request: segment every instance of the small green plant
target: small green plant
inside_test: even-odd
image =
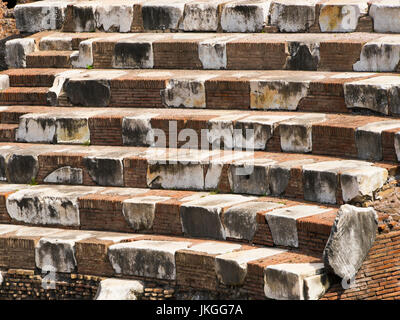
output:
[[[90,144],[90,140],[86,140],[85,143],[84,141],[82,145],[86,146],[90,146],[91,142]]]
[[[219,193],[219,190],[214,190],[210,192],[210,195],[215,195]]]
[[[90,70],[93,69],[93,65],[88,65],[87,64],[86,69]]]
[[[31,180],[30,184],[31,186],[38,185],[38,183],[35,178],[36,177],[32,177]]]

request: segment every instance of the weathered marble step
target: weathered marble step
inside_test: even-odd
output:
[[[282,153],[272,153],[256,151],[207,150],[135,147],[113,147],[89,146],[85,143],[79,146],[67,145],[12,143],[0,143],[0,167],[1,179],[10,183],[41,183],[52,182],[60,184],[118,186],[141,188],[208,191],[216,190],[223,193],[287,196],[317,202],[334,204],[372,198],[375,191],[379,190],[387,184],[389,176],[394,176],[397,172],[397,165],[384,164],[322,156]],[[68,127],[60,128],[57,139],[68,138]],[[86,134],[83,129],[82,136]]]
[[[297,248],[322,253],[330,233],[338,208],[330,206],[320,206],[309,203],[265,196],[261,197],[186,191],[81,186],[72,188],[68,186],[40,185],[33,186],[25,185],[0,184],[0,197],[5,204],[0,213],[0,223],[7,223],[37,226],[48,226],[86,230],[125,232],[139,232],[149,234],[159,234],[246,242],[252,244],[290,248]],[[54,182],[53,178],[48,181]]]
[[[358,31],[400,32],[400,25],[397,19],[400,9],[399,3],[395,0],[374,1],[364,0],[296,0],[267,0],[263,1],[255,0],[240,1],[234,0],[201,1],[183,0],[168,1],[164,0],[151,1],[139,0],[113,1],[44,1],[16,6],[15,11],[17,26],[21,31],[30,32],[59,29],[72,32],[93,31],[119,32],[142,31],[202,31],[213,32],[217,31],[232,32],[350,32]]]
[[[255,33],[249,34],[227,33],[135,33],[121,34],[95,33],[91,36],[73,37],[71,33],[45,32],[22,39],[9,40],[6,45],[6,60],[10,68],[27,67],[27,56],[35,55],[36,59],[43,62],[42,67],[48,67],[56,58],[57,53],[64,62],[66,58],[63,50],[74,50],[71,61],[72,67],[85,68],[90,65],[95,68],[138,69],[182,69],[275,70],[344,71],[395,72],[400,60],[398,52],[400,41],[400,35],[389,35],[374,33],[326,34],[322,33],[282,34]],[[45,55],[53,57],[46,63]],[[50,54],[45,50],[51,50]]]
[[[200,290],[225,291],[229,286],[229,290],[240,290],[246,295],[277,299],[320,299],[330,284],[320,255],[274,248],[268,248],[228,242],[187,238],[139,234],[101,232],[89,230],[65,230],[50,228],[29,227],[13,225],[0,225],[0,266],[4,269],[17,269],[38,270],[43,273],[47,272],[69,274],[88,274],[96,276],[114,277],[167,283],[171,285],[185,286]],[[319,276],[321,281],[315,281],[314,276]]]
[[[47,97],[49,88],[45,87],[9,87],[2,90],[0,88],[0,105],[22,105],[26,104],[31,105],[47,105]]]
[[[58,143],[81,144],[87,142],[92,145],[150,147],[160,146],[167,147],[182,147],[195,149],[226,148],[233,149],[262,150],[276,152],[295,152],[347,157],[378,161],[397,161],[395,142],[395,135],[400,133],[400,120],[383,117],[354,115],[293,112],[247,111],[171,109],[111,108],[75,108],[51,107],[47,108],[3,107],[0,111],[0,118],[3,123],[20,123],[16,135],[8,136],[9,127],[0,127],[0,132],[4,131],[6,137],[14,138],[5,141],[23,142]],[[68,127],[68,138],[63,133],[59,138],[56,134]],[[162,138],[158,143],[154,137]]]
[[[399,116],[400,84],[398,75],[391,73],[354,73],[291,71],[228,71],[216,70],[212,71],[198,70],[187,71],[177,70],[61,70],[57,73],[54,69],[43,69],[43,74],[39,75],[41,69],[12,69],[0,73],[0,93],[4,93],[0,103],[5,105],[10,92],[20,92],[19,96],[23,96],[22,92],[35,92],[35,88],[17,88],[8,86],[20,85],[25,81],[31,86],[36,83],[40,86],[46,84],[53,87],[47,92],[47,101],[42,105],[107,107],[176,108],[239,109],[293,111],[337,113],[348,113],[355,110],[370,113]],[[35,97],[26,94],[25,105],[31,100],[35,101]],[[43,96],[46,88],[38,88]],[[21,105],[24,101],[21,97],[18,101]]]

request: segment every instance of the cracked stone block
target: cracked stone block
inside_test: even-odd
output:
[[[368,15],[368,3],[362,0],[346,1],[338,0],[340,1],[329,1],[326,3],[322,3],[319,16],[319,25],[322,32],[352,32],[356,31],[358,25],[359,17]]]
[[[374,243],[378,226],[378,218],[377,214],[373,208],[361,208],[348,205],[342,205],[339,210],[323,253],[323,258],[325,266],[328,272],[333,273],[343,279],[350,280],[355,276],[367,256],[370,249]]]
[[[9,76],[7,75],[0,75],[0,90],[2,90],[7,89],[10,85]]]
[[[360,167],[368,167],[368,163],[352,160],[338,160],[336,161],[326,161],[313,164],[308,164],[303,166],[304,194],[304,199],[306,200],[323,203],[336,204],[336,195],[339,183],[339,172],[349,169],[356,169]]]
[[[253,200],[253,197],[247,197],[239,195],[209,195],[197,200],[185,203],[180,206],[180,214],[182,226],[182,230],[184,234],[193,237],[203,237],[217,239],[226,239],[225,230],[221,221],[221,215],[225,207],[227,207],[244,202]]]
[[[395,72],[399,63],[400,59],[400,44],[397,38],[389,37],[383,37],[366,43],[362,48],[360,56],[360,60],[356,62],[353,66],[354,71],[358,71],[362,72],[366,71],[379,72]]]
[[[59,104],[59,97],[64,93],[63,88],[65,81],[70,77],[76,75],[78,75],[82,72],[79,70],[69,70],[55,75],[55,79],[54,79],[52,87],[48,90],[46,99],[48,103],[52,106],[58,106]]]
[[[175,255],[176,251],[188,248],[192,244],[188,242],[160,241],[144,240],[141,240],[132,242],[113,245],[108,248],[108,256],[114,271],[118,274],[145,277],[159,279],[172,280],[176,280],[176,274]]]
[[[60,29],[64,20],[65,12],[68,2],[64,1],[42,1],[15,6],[14,15],[16,19],[16,27],[21,32],[27,32],[34,33],[46,30],[53,30]]]
[[[128,4],[128,5],[119,4],[111,5],[107,5],[102,3],[96,6],[94,15],[97,29],[106,32],[122,32],[120,33],[130,32],[133,19],[133,6]]]
[[[135,231],[148,230],[152,229],[155,215],[156,208],[156,204],[170,199],[169,197],[147,196],[142,197],[137,197],[129,199],[123,201],[122,211],[124,216],[126,220],[129,224]]]
[[[299,244],[297,228],[297,220],[305,217],[320,214],[331,210],[329,209],[325,209],[318,206],[306,205],[299,205],[295,206],[275,209],[266,213],[265,218],[271,231],[272,237],[275,245],[288,246],[297,248]]]
[[[277,208],[283,206],[282,204],[270,202],[246,202],[246,203],[235,205],[227,210],[223,213],[223,223],[225,231],[226,237],[229,238],[252,241],[257,230],[257,213]]]
[[[387,181],[388,175],[388,171],[384,168],[369,166],[360,167],[359,168],[350,169],[342,171],[340,179],[341,183],[342,195],[343,200],[346,202],[361,200],[366,197],[373,198],[373,193],[383,187],[383,186]]]
[[[77,242],[91,237],[90,233],[85,233],[69,230],[71,231],[63,231],[59,233],[41,238],[35,248],[35,259],[36,267],[44,271],[70,273],[76,271],[77,263],[75,255],[75,243]]]
[[[257,260],[276,255],[287,251],[285,250],[273,248],[256,248],[258,249],[253,249],[234,252],[220,255],[216,257],[215,262],[215,266],[218,279],[222,284],[227,285],[242,285],[244,281],[247,274],[247,264],[252,261]]]
[[[135,280],[117,279],[108,279],[102,280],[99,284],[98,290],[95,297],[95,300],[138,300],[138,297],[142,296],[144,290],[144,286],[143,282]]]
[[[369,160],[380,161],[383,159],[382,148],[382,132],[388,130],[399,128],[400,131],[400,121],[396,120],[388,120],[390,121],[373,122],[357,128],[355,136],[358,158],[365,160]]]
[[[36,46],[35,44],[35,40],[30,38],[24,38],[22,39],[15,39],[7,41],[5,51],[5,57],[8,68],[26,68],[26,55],[27,55],[35,51]]]
[[[129,68],[136,69],[153,68],[154,64],[153,47],[151,41],[143,41],[136,39],[129,40],[129,39],[119,41],[115,45],[113,59],[113,68]]]
[[[271,26],[276,26],[280,32],[307,32],[310,27],[314,25],[316,18],[316,12],[315,7],[319,0],[304,0],[300,1],[296,0],[276,0],[271,2],[270,17],[270,22]]]
[[[218,1],[209,2],[203,1],[205,2],[186,3],[184,10],[183,19],[180,25],[180,29],[184,31],[217,31],[219,22],[219,5],[225,2],[225,0],[220,0]]]
[[[400,3],[395,0],[384,0],[379,2],[373,1],[370,6],[369,15],[373,18],[374,26],[374,31],[381,33],[400,33],[400,22],[398,18],[400,15]]]
[[[78,3],[73,3],[66,8],[64,22],[62,28],[62,32],[93,32],[96,30],[95,9],[95,5],[89,2],[80,4]]]
[[[400,78],[393,76],[379,76],[373,78],[350,82],[344,84],[344,91],[345,101],[347,108],[353,108],[368,109],[385,115],[394,114],[400,114]]]
[[[122,123],[122,137],[124,145],[137,146],[153,146],[155,143],[154,135],[154,131],[151,125],[151,119],[157,116],[157,114],[142,114],[144,115],[139,115],[124,117]]]
[[[72,51],[72,37],[59,34],[61,35],[53,35],[42,37],[39,42],[39,50],[44,51]]]
[[[77,185],[82,185],[83,183],[83,170],[79,168],[73,168],[69,166],[65,166],[57,169],[52,172],[43,179],[44,183],[66,184]]]
[[[239,1],[231,2],[225,4],[222,10],[221,17],[221,27],[224,32],[260,32],[265,26],[268,22],[269,10],[271,1],[249,1],[244,3]]]
[[[264,271],[264,291],[267,298],[278,300],[305,300],[306,298],[304,294],[305,279],[317,275],[324,273],[324,263],[300,263],[292,264],[279,264],[266,267]]]
[[[146,3],[146,2],[142,5],[142,9],[143,25],[145,30],[177,30],[179,27],[179,23],[183,16],[184,9],[185,3],[178,1],[167,1],[164,3]]]
[[[299,160],[296,160],[281,162],[270,167],[269,175],[270,189],[271,194],[277,196],[284,194],[285,191],[288,186],[291,175],[291,169],[294,167],[299,167],[306,164],[314,163],[314,159],[303,159]]]
[[[270,169],[276,162],[272,160],[266,159],[246,159],[248,160],[237,161],[231,165],[228,172],[228,176],[230,187],[233,193],[240,193],[258,195],[266,195],[270,194],[269,175]]]
[[[198,77],[190,79],[173,79],[169,80],[167,84],[165,89],[161,91],[161,95],[163,104],[167,107],[188,108],[206,108],[206,102],[205,81],[213,76],[206,76],[204,77]]]
[[[286,60],[284,67],[285,70],[294,70],[317,71],[320,60],[320,42],[309,43],[294,41],[290,41],[288,44],[288,52],[289,54]]]
[[[80,222],[78,201],[77,200],[79,196],[93,192],[85,188],[76,187],[72,190],[68,187],[54,187],[50,188],[42,187],[37,187],[30,189],[26,189],[18,191],[9,196],[6,203],[7,211],[11,218],[17,221],[33,224],[49,225],[72,226],[79,226]]]
[[[102,156],[91,156],[83,158],[83,162],[89,174],[93,181],[99,185],[108,186],[124,186],[123,171],[123,163],[122,158],[118,158]]]
[[[307,114],[297,117],[281,122],[279,128],[281,148],[284,152],[290,152],[307,153],[312,152],[312,125],[318,123],[325,121],[327,115],[323,114]]]
[[[297,82],[281,80],[257,80],[255,81],[250,81],[250,108],[253,109],[282,110],[290,110],[292,111],[297,110],[299,103],[302,99],[308,95],[309,87],[309,82]]]

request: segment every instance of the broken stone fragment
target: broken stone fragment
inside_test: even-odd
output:
[[[221,221],[221,217],[224,207],[230,206],[255,199],[252,197],[247,197],[239,195],[209,195],[197,200],[185,203],[180,206],[180,214],[182,226],[182,230],[186,235],[194,237],[203,237],[215,239],[226,239],[225,230]]]
[[[92,79],[94,80],[76,80],[68,79],[64,82],[63,89],[67,96],[69,101],[74,105],[81,106],[104,107],[108,107],[110,103],[111,93],[110,84],[108,80]]]
[[[344,83],[344,95],[347,108],[354,108],[367,109],[386,115],[395,114],[400,114],[400,77],[390,76],[379,76],[377,77],[351,82]]]
[[[79,168],[73,168],[69,166],[65,166],[57,169],[52,172],[43,179],[44,183],[66,184],[77,185],[82,185],[83,183],[83,170]]]
[[[390,121],[373,122],[357,128],[355,136],[358,158],[365,160],[381,161],[383,159],[382,146],[382,132],[388,130],[399,128],[400,131],[400,121],[396,120],[388,120]]]
[[[295,206],[275,209],[266,213],[265,218],[271,231],[272,236],[274,244],[283,246],[298,247],[299,243],[297,227],[297,220],[303,218],[323,213],[330,210],[316,206],[306,205],[299,205]]]
[[[38,158],[36,155],[32,155],[28,154],[21,152],[23,153],[15,153],[8,157],[6,161],[7,165],[6,166],[7,181],[10,183],[14,183],[29,184],[32,182],[32,179],[36,178],[39,169]]]
[[[270,202],[255,202],[252,201],[241,204],[232,206],[227,210],[223,213],[223,223],[225,231],[226,237],[229,238],[252,241],[257,230],[257,213],[277,208],[283,206],[282,204]]]
[[[224,5],[221,15],[221,27],[224,32],[260,32],[265,26],[268,22],[269,10],[271,1],[270,0],[266,1],[248,1],[244,3],[240,1],[230,2]]]
[[[287,251],[285,250],[273,248],[258,248],[256,249],[246,250],[233,252],[216,256],[215,261],[215,267],[218,279],[222,284],[227,285],[242,285],[244,281],[247,274],[247,264],[252,261],[257,260],[276,255]]]
[[[303,1],[293,0],[288,1],[286,0],[277,0],[272,2],[270,12],[270,22],[271,26],[277,27],[280,32],[307,32],[310,27],[315,24],[316,16],[316,12],[315,8],[319,0],[301,0]]]
[[[95,300],[137,300],[143,294],[144,290],[144,284],[140,281],[135,280],[117,279],[105,279],[100,282],[97,293],[96,292]]]
[[[71,273],[75,271],[77,266],[77,263],[75,255],[75,242],[86,239],[91,237],[92,235],[70,230],[72,231],[62,231],[56,234],[47,236],[40,239],[35,248],[35,257],[36,267],[43,271],[48,271],[56,273]]]
[[[312,152],[312,124],[319,123],[325,121],[326,117],[325,114],[304,114],[304,115],[287,120],[280,123],[279,130],[280,135],[281,149],[285,152],[292,152],[307,153]]]
[[[93,42],[99,40],[98,38],[94,38],[92,39],[88,39],[80,42],[79,45],[79,52],[77,58],[71,62],[73,67],[76,68],[86,68],[93,65]]]
[[[35,44],[35,40],[31,38],[23,38],[21,39],[16,39],[10,40],[6,42],[5,57],[8,68],[26,68],[26,56],[31,53],[35,51],[36,46]]]
[[[145,277],[156,279],[175,280],[176,276],[175,253],[179,250],[188,248],[191,244],[190,242],[159,241],[145,240],[140,240],[132,242],[113,245],[108,248],[108,256],[114,270],[117,274]]]
[[[342,205],[339,210],[323,253],[323,258],[326,270],[331,273],[333,273],[343,279],[350,280],[355,276],[367,256],[370,249],[374,243],[378,226],[378,216],[373,208],[361,208],[348,205]]]
[[[324,272],[324,263],[293,263],[291,264],[279,264],[266,267],[264,271],[264,291],[267,298],[279,300],[304,300],[308,298],[320,298],[325,290],[326,284],[322,281],[319,282],[313,281],[312,285],[318,286],[315,288],[310,287],[312,281],[308,281],[305,285],[305,280],[320,274]]]
[[[156,204],[170,199],[169,197],[147,196],[142,197],[137,197],[130,199],[124,200],[123,203],[122,211],[125,218],[133,230],[138,231],[144,230],[148,230],[152,229],[155,215],[156,208]]]

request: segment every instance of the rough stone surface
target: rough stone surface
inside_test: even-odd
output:
[[[185,249],[190,246],[190,242],[157,241],[145,240],[140,240],[132,242],[113,245],[108,248],[108,255],[115,272],[124,275],[129,275],[146,277],[158,279],[175,280],[176,276],[175,256],[175,252],[182,249]]]
[[[321,5],[319,17],[319,25],[322,32],[354,32],[358,25],[359,19],[361,16],[365,16],[368,12],[368,3],[362,0],[360,1],[342,1],[329,1]]]
[[[96,295],[95,300],[138,300],[138,296],[140,297],[144,291],[144,285],[142,282],[134,280],[111,279],[107,279],[100,282],[98,290]]]
[[[83,170],[79,168],[74,168],[69,166],[65,166],[57,169],[52,172],[43,179],[44,183],[67,184],[75,185],[79,185],[83,184]]]
[[[150,114],[146,113],[146,114],[134,116],[124,117],[122,123],[122,137],[124,145],[137,146],[153,146],[155,142],[154,141],[154,131],[151,125],[151,119],[158,114]]]
[[[22,39],[18,39],[10,40],[6,42],[6,49],[5,57],[8,68],[22,68],[26,67],[26,55],[35,51],[35,43],[34,39],[28,38],[24,38]]]
[[[304,299],[307,300],[318,300],[322,297],[323,297],[326,292],[329,288],[330,284],[329,278],[326,274],[322,274],[320,275],[316,275],[308,277],[304,279]]]
[[[295,247],[299,246],[297,226],[297,220],[301,218],[307,217],[323,213],[329,211],[329,209],[325,209],[317,206],[307,205],[299,205],[295,206],[275,209],[266,213],[265,218],[271,231],[272,237],[275,245]]]
[[[335,274],[343,279],[350,280],[356,275],[367,255],[375,240],[378,223],[378,218],[374,208],[360,208],[348,205],[341,206],[332,228],[331,233],[323,253],[323,257],[326,270]]]
[[[267,298],[279,300],[305,300],[304,291],[304,280],[309,277],[317,275],[323,272],[324,265],[321,263],[301,263],[297,264],[280,264],[269,266],[264,270],[264,291]]]
[[[389,0],[382,0],[384,1],[372,2],[370,7],[369,14],[373,19],[374,23],[374,31],[376,32],[387,33],[385,32],[400,33],[400,23],[398,18],[400,14],[400,5],[397,1]]]
[[[220,282],[226,285],[241,285],[244,281],[247,274],[247,263],[251,261],[257,260],[285,252],[285,250],[278,249],[272,248],[257,248],[259,249],[254,249],[235,252],[225,254],[217,256],[215,262],[217,276]]]
[[[123,163],[122,158],[94,156],[89,157],[85,157],[83,160],[84,164],[87,169],[90,176],[98,185],[111,186],[124,186],[123,171]]]

